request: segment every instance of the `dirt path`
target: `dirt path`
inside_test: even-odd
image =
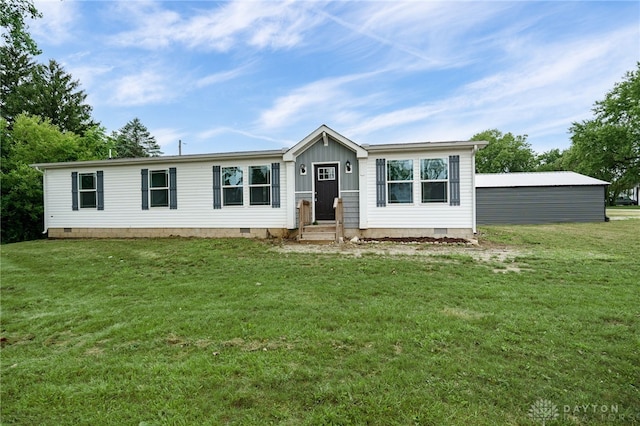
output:
[[[621,220],[635,218],[640,219],[640,209],[606,209],[606,215],[612,220]]]
[[[467,244],[432,244],[410,243],[377,242],[332,244],[303,244],[292,242],[280,245],[273,249],[279,252],[284,253],[340,254],[358,258],[369,254],[387,256],[409,256],[432,257],[447,255],[462,255],[469,256],[478,261],[489,262],[509,263],[524,252],[508,247],[481,246],[474,242]]]

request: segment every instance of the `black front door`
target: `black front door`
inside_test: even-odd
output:
[[[338,164],[316,164],[314,167],[315,193],[315,220],[335,220],[335,212],[333,208],[334,199],[338,196]]]

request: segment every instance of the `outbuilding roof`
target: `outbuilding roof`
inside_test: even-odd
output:
[[[571,171],[553,171],[551,172],[530,172],[508,173],[484,174],[476,174],[475,181],[477,188],[508,187],[529,187],[552,186],[579,186],[602,185],[608,185],[608,182],[597,179]]]

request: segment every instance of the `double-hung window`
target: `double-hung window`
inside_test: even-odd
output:
[[[169,207],[169,209],[177,209],[177,175],[175,166],[168,169],[158,170],[141,169],[141,176],[142,202],[142,210],[149,210],[150,207]]]
[[[77,211],[81,209],[91,209],[104,210],[104,172],[102,171],[84,173],[74,172],[71,173],[72,204],[72,210]]]
[[[267,165],[262,166],[249,166],[249,191],[250,205],[271,205],[271,167]]]
[[[243,206],[243,171],[241,167],[222,167],[222,184],[223,206]]]
[[[408,203],[413,203],[413,160],[387,160],[387,202],[391,204]]]
[[[96,173],[78,173],[79,203],[79,208],[97,208],[97,184]]]
[[[150,198],[150,207],[169,207],[169,175],[168,170],[152,170],[149,172],[150,184],[149,190]]]
[[[421,199],[422,203],[446,203],[448,198],[448,163],[446,158],[439,158],[435,159],[421,159]]]

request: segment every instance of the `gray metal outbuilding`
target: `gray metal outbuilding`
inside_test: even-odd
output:
[[[605,220],[605,201],[607,182],[573,172],[562,171],[560,172],[545,172],[482,174],[475,174],[476,198],[476,219],[478,225],[503,224],[533,224],[567,222],[596,222]]]

